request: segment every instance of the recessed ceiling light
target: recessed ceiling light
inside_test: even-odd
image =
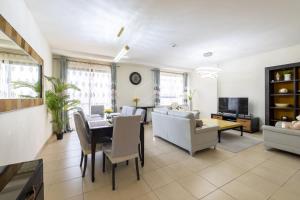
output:
[[[122,26],[117,35],[117,37],[121,37],[122,34],[125,28],[123,27]]]
[[[204,55],[202,56],[207,57],[211,57],[213,54],[213,52],[206,52],[202,54]]]
[[[174,48],[178,45],[175,43],[171,43],[170,46]]]

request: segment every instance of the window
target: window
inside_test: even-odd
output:
[[[83,109],[85,113],[90,113],[90,109],[91,105],[103,105],[107,108],[111,108],[111,74],[110,67],[100,65],[88,64],[77,62],[69,62],[67,72],[67,82],[74,84],[82,91],[74,91],[73,89],[70,95],[72,99],[79,99],[82,105],[80,105]]]
[[[170,105],[173,103],[177,103],[180,105],[184,104],[183,103],[183,75],[181,74],[179,74],[162,72],[160,74],[160,104],[163,105]]]
[[[29,98],[40,98],[40,90],[41,86],[40,79],[40,66],[36,64],[32,64],[20,62],[3,60],[0,64],[0,99],[6,99]]]

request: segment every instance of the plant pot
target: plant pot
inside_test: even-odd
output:
[[[58,133],[60,134],[56,134],[57,140],[62,140],[63,138],[63,133]]]

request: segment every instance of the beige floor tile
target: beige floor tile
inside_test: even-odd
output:
[[[275,191],[279,189],[279,186],[267,180],[266,180],[259,176],[253,173],[249,172],[236,179],[239,182],[243,184],[256,191],[258,191],[268,197],[272,195]]]
[[[75,167],[72,167],[61,170],[56,171],[47,173],[44,173],[44,181],[45,185],[49,185],[57,183],[68,180],[81,177],[82,176],[82,172],[79,166]]]
[[[289,172],[288,171],[284,172],[284,171],[269,167],[267,167],[259,166],[255,168],[250,171],[259,176],[260,176],[265,179],[275,184],[280,185],[284,184],[289,178],[292,174]]]
[[[237,181],[232,181],[234,182],[231,182],[222,187],[221,189],[228,194],[236,199],[241,200],[265,200],[267,199],[266,195],[254,190],[246,185],[243,184]]]
[[[281,188],[269,199],[272,200],[299,200],[299,194],[297,194],[285,189],[286,188]]]
[[[253,163],[242,157],[238,157],[236,156],[234,157],[233,157],[225,161],[225,162],[229,164],[245,170],[247,171],[253,168],[259,164]]]
[[[118,190],[113,191],[111,186],[104,186],[106,187],[99,188],[95,190],[94,190],[84,193],[84,200],[123,200],[123,199],[120,194]]]
[[[45,200],[54,200],[66,199],[70,200],[109,199],[126,200],[133,199],[137,200],[188,199],[200,198],[206,200],[246,200],[250,199],[257,200],[271,198],[267,200],[298,200],[300,195],[300,161],[299,156],[276,150],[266,151],[263,144],[257,145],[238,153],[232,153],[217,148],[216,150],[210,149],[199,151],[192,157],[185,151],[157,137],[153,137],[151,125],[146,125],[145,130],[145,154],[146,158],[144,168],[140,168],[141,180],[137,182],[134,164],[131,160],[128,166],[123,163],[119,164],[116,170],[116,191],[111,190],[111,167],[107,161],[106,173],[102,173],[102,152],[96,153],[95,172],[96,181],[92,183],[90,178],[91,174],[91,163],[89,159],[85,178],[81,179],[81,171],[79,167],[80,157],[80,144],[76,133],[66,134],[63,140],[57,141],[54,135],[43,149],[39,156],[44,159]],[[261,139],[263,135],[257,134],[252,136]],[[223,188],[217,190],[216,185]]]
[[[172,182],[174,179],[167,174],[161,169],[160,169],[147,173],[143,174],[143,177],[147,184],[153,189],[155,189],[162,186]]]
[[[206,168],[211,165],[211,163],[207,161],[200,160],[196,158],[192,157],[191,157],[187,159],[186,159],[183,161],[182,162],[185,166],[187,168],[191,171],[196,173],[197,172],[198,172]]]
[[[205,178],[210,182],[215,185],[219,187],[225,184],[241,175],[247,171],[232,165],[227,164],[229,163],[223,162],[222,163],[209,167],[199,172],[199,175]]]
[[[159,200],[157,196],[156,197],[155,193],[151,192],[144,194],[136,197],[132,199],[135,200]]]
[[[79,195],[66,199],[67,200],[84,200],[83,194]]]
[[[172,164],[166,167],[162,168],[163,171],[171,177],[175,179],[178,179],[182,177],[186,177],[191,175],[194,173],[188,169],[188,168],[185,167],[185,166],[182,162],[180,163],[178,163]]]
[[[66,199],[77,196],[82,194],[82,180],[81,178],[77,178],[75,179],[74,179],[56,184],[55,184],[47,186],[44,186],[48,188],[45,191],[45,195],[46,199],[53,200],[55,199],[56,200]]]
[[[189,193],[179,184],[175,182],[173,182],[169,184],[154,190],[155,194],[159,197],[160,200],[193,200],[197,199],[195,198]]]
[[[120,182],[117,187],[118,192],[119,192],[123,199],[128,199],[128,200],[142,195],[147,193],[151,191],[150,187],[149,187],[143,179],[140,179],[139,181],[135,179],[136,180],[132,180],[128,181],[127,180],[123,181]]]
[[[217,190],[215,191],[201,199],[202,200],[235,200],[232,197],[220,190]]]
[[[190,192],[193,196],[197,198],[201,198],[212,192],[217,189],[216,187],[203,178],[197,175],[193,175],[177,180],[177,181],[183,188]]]

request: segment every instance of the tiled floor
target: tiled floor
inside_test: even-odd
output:
[[[147,126],[145,130],[145,166],[141,170],[141,181],[136,181],[134,162],[130,162],[129,167],[124,164],[118,165],[116,173],[117,183],[117,191],[111,191],[111,171],[107,162],[107,172],[103,174],[101,169],[102,159],[101,152],[96,155],[96,179],[93,184],[90,179],[90,158],[85,179],[81,177],[81,170],[79,166],[80,158],[80,145],[76,133],[66,134],[62,141],[58,141],[54,138],[46,145],[40,156],[44,159],[45,200],[58,200],[62,199],[73,200],[109,200],[114,199],[121,200],[125,199],[142,200],[192,200],[196,199],[211,200],[261,200],[265,199],[274,200],[300,200],[300,157],[279,151],[266,151],[261,143],[251,148],[236,154],[218,149],[210,149],[198,152],[194,157],[180,149],[162,140],[152,136],[151,126]]]

